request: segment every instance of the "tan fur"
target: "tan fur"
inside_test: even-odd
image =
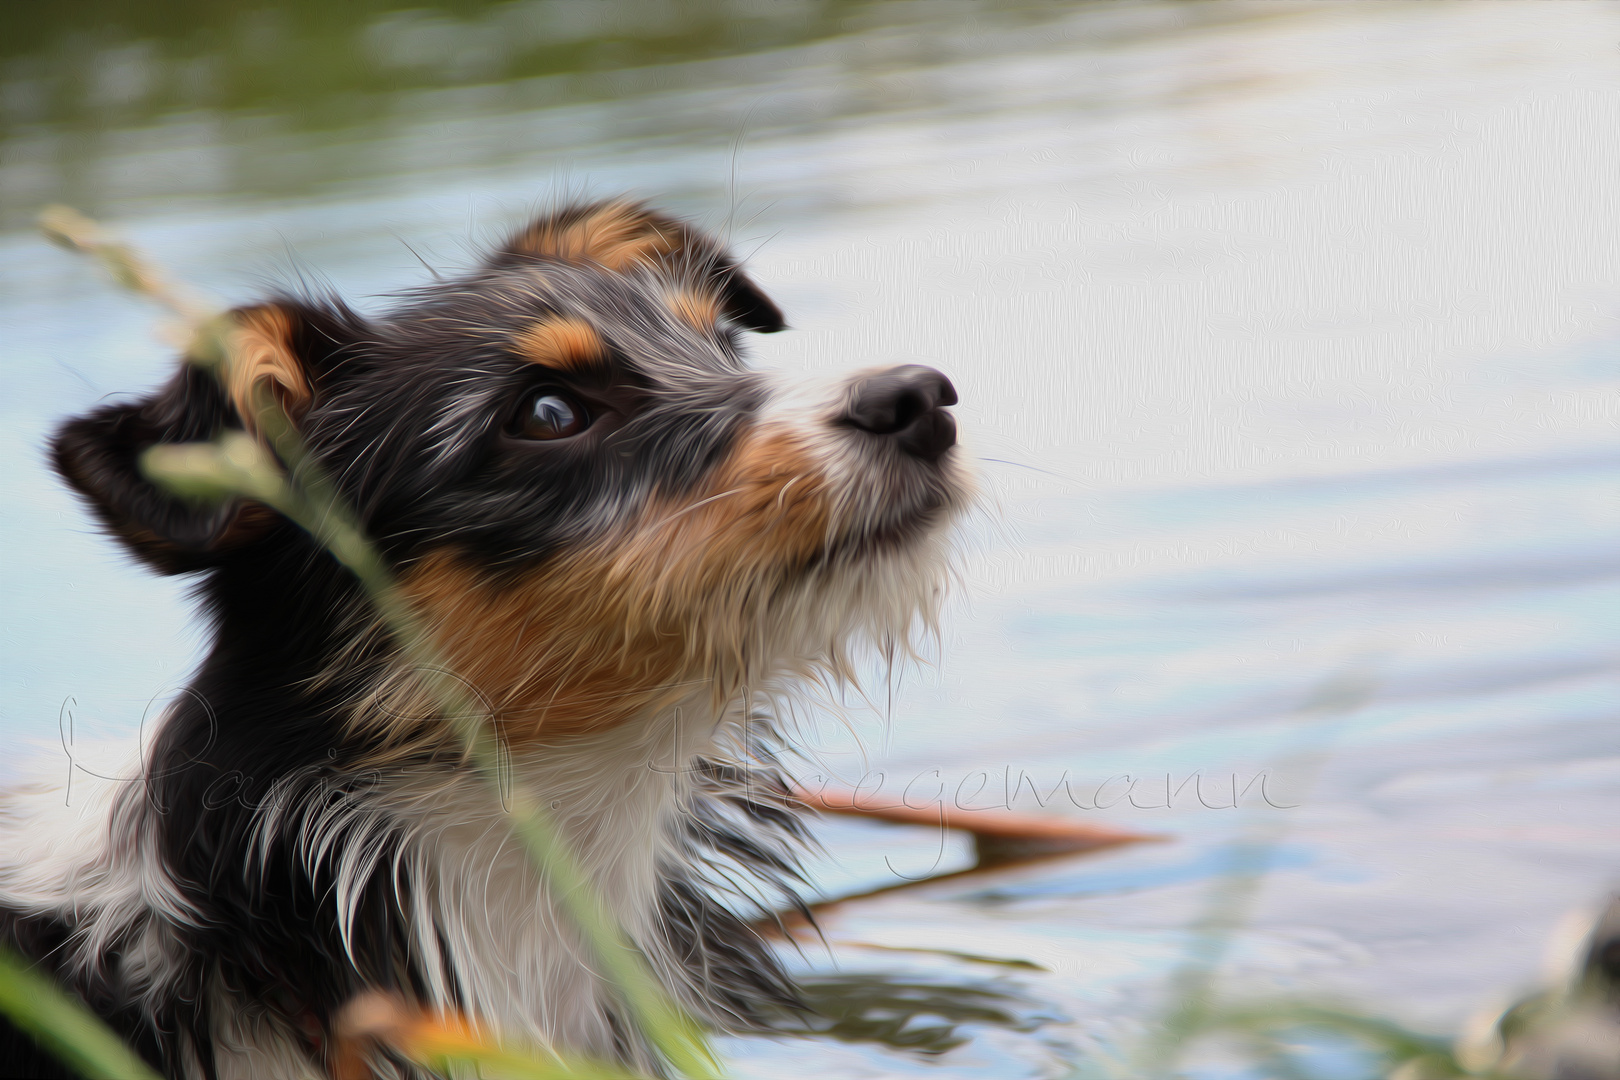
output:
[[[586,322],[575,318],[558,316],[540,321],[514,336],[513,343],[524,358],[543,366],[564,370],[569,370],[599,364],[607,358],[606,347],[596,330]]]
[[[670,308],[678,317],[699,331],[708,331],[713,328],[719,317],[719,302],[714,296],[685,289],[671,291],[666,294],[666,300]]]
[[[237,323],[226,379],[227,392],[247,432],[257,433],[259,403],[255,400],[260,386],[266,383],[290,417],[296,421],[310,404],[313,394],[302,364],[290,347],[291,324],[287,315],[277,307],[267,305],[238,311],[235,315]]]
[[[679,239],[672,230],[656,222],[648,212],[630,203],[615,202],[604,205],[582,219],[561,225],[549,219],[537,223],[517,238],[513,246],[518,251],[576,262],[592,261],[614,272],[641,266],[651,266],[657,258],[673,251]]]
[[[400,583],[434,633],[438,649],[516,748],[534,740],[596,732],[691,697],[697,684],[707,684],[719,700],[730,696],[771,651],[757,636],[774,593],[826,544],[834,528],[827,481],[790,433],[757,434],[742,441],[707,490],[678,500],[654,498],[632,525],[584,550],[563,555],[522,580],[495,580],[452,550],[435,551],[406,574]],[[362,709],[361,723],[384,728],[397,750],[434,736],[419,723],[431,713],[407,676],[385,690],[386,707]]]

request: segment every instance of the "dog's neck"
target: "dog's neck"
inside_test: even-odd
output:
[[[656,966],[672,974],[679,965],[661,928],[661,876],[681,862],[680,831],[694,786],[693,760],[715,750],[736,710],[720,712],[695,696],[678,707],[634,719],[609,731],[512,751],[495,786],[465,770],[407,766],[385,781],[367,801],[407,838],[399,857],[410,886],[401,892],[431,1005],[465,1007],[506,1037],[529,1042],[565,1044],[606,1058],[617,1053],[613,995],[597,974],[601,966],[520,839],[512,808],[521,801],[499,796],[502,787],[537,804],[595,894],[590,897]]]

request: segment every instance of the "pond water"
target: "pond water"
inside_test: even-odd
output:
[[[181,582],[150,580],[122,561],[45,469],[40,447],[57,418],[158,380],[171,362],[148,310],[30,232],[39,203],[68,200],[115,223],[177,274],[232,302],[300,274],[375,306],[562,194],[633,192],[728,230],[795,328],[755,346],[761,365],[806,371],[922,360],[950,373],[985,495],[961,534],[960,584],[928,663],[875,674],[866,698],[805,713],[798,773],[885,799],[1058,814],[1166,835],[1167,841],[919,884],[828,907],[794,959],[852,1018],[818,1039],[723,1039],[736,1076],[1062,1076],[1129,1045],[1158,1004],[1239,838],[1265,838],[1270,866],[1222,971],[1232,992],[1344,999],[1438,1032],[1536,982],[1548,948],[1620,878],[1620,243],[1620,7],[1587,3],[639,4],[537,2],[426,8],[294,5],[89,5],[71,22],[40,4],[8,8],[0,134],[4,663],[5,776],[29,753],[75,758],[94,765],[101,736],[128,732],[182,682],[200,647]],[[962,837],[839,819],[820,829],[829,853],[811,868],[821,898],[868,893],[972,864]]]

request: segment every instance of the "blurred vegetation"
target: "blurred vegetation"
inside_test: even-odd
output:
[[[905,4],[889,0],[503,0],[353,0],[338,5],[324,0],[81,0],[57,4],[0,4],[0,141],[32,125],[51,125],[86,132],[136,125],[168,113],[198,110],[285,116],[296,128],[335,128],[361,123],[386,111],[388,96],[403,91],[476,86],[715,58],[809,43],[881,23],[926,22],[939,28],[996,15],[1039,17],[1041,5],[987,0],[970,4]]]
[[[978,48],[978,28],[1037,25],[1077,6],[1024,0],[631,0],[364,0],[68,0],[62,3],[0,3],[0,228],[23,227],[44,203],[63,202],[100,214],[130,210],[127,200],[198,201],[214,197],[306,195],[325,184],[376,181],[426,168],[490,169],[509,161],[564,161],[577,142],[625,138],[646,149],[672,140],[683,151],[730,141],[761,98],[757,78],[829,59],[771,62],[771,51],[859,36],[859,42],[830,61],[857,69],[818,83],[790,105],[770,95],[773,109],[797,122],[892,104],[891,96],[862,89],[859,69],[889,71]],[[671,90],[722,94],[638,115],[590,116],[509,129],[493,118],[544,115],[546,109]],[[725,71],[691,61],[735,62],[743,69]],[[403,151],[373,141],[398,138],[413,146]],[[723,91],[741,77],[735,100]]]
[[[157,1080],[145,1063],[75,998],[8,949],[0,945],[0,1009],[17,1028],[32,1035],[53,1056],[87,1078],[115,1080]]]
[[[429,5],[402,0],[354,0],[339,5],[319,0],[143,0],[86,0],[60,4],[0,5],[0,62],[5,93],[1,138],[20,125],[45,123],[83,130],[125,125],[168,112],[195,110],[250,111],[285,116],[299,127],[338,127],[360,122],[380,112],[384,95],[404,90],[474,85],[721,56],[808,41],[836,33],[860,0],[765,0],[744,5],[717,0],[443,0]]]

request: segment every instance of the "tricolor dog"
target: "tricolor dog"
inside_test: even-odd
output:
[[[721,1029],[743,1029],[795,1001],[792,983],[749,923],[743,898],[785,885],[803,832],[773,758],[772,707],[810,680],[847,679],[858,650],[903,642],[934,615],[944,583],[947,527],[969,497],[945,376],[921,365],[871,369],[808,386],[750,370],[742,338],[784,329],[783,316],[720,244],[683,222],[625,201],[574,206],[524,227],[467,274],[427,286],[375,319],[326,297],[280,296],[234,312],[236,361],[229,380],[187,363],[155,393],[65,422],[52,443],[54,465],[114,537],[152,571],[192,575],[214,638],[205,661],[147,741],[137,781],[19,786],[0,800],[0,938],[63,981],[168,1076],[268,1080],[326,1075],[338,1012],[369,989],[461,1014],[501,1039],[560,1048],[645,1068],[654,1064],[513,832],[509,813],[475,773],[433,695],[349,572],[298,526],[254,501],[189,502],[148,481],[138,462],[148,447],[255,429],[252,395],[270,389],[377,545],[441,657],[499,733],[513,785],[545,804],[616,920],[680,1004]],[[0,1027],[0,1054],[13,1069],[47,1068],[27,1037]],[[378,1076],[416,1076],[409,1064],[379,1051],[370,1066]]]

